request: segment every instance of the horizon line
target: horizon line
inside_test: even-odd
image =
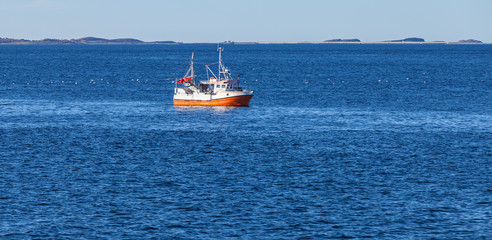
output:
[[[270,41],[266,40],[260,41],[234,41],[230,40],[213,42],[205,41],[201,41],[185,42],[170,40],[145,41],[134,38],[125,37],[121,38],[113,38],[113,39],[98,37],[92,37],[88,37],[67,39],[47,38],[37,40],[12,38],[6,37],[0,37],[0,44],[4,45],[9,44],[15,45],[30,44],[111,44],[219,44],[217,43],[224,44],[332,44],[336,43],[347,44],[381,44],[385,43],[390,44],[464,44],[492,44],[492,43],[483,42],[475,39],[464,39],[456,41],[445,41],[441,40],[435,41],[425,41],[423,38],[413,37],[394,40],[366,41],[362,41],[356,38],[346,39],[331,39],[320,41],[312,41],[308,40],[300,41]]]

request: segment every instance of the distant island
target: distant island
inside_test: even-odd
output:
[[[119,44],[126,44],[130,45],[147,44],[217,44],[217,42],[193,42],[188,43],[172,41],[154,41],[148,42],[132,38],[127,38],[109,39],[94,37],[84,37],[86,38],[72,39],[54,39],[50,38],[39,40],[32,40],[9,38],[0,38],[0,45],[84,45]],[[354,38],[352,39],[343,39],[339,38],[327,40],[320,42],[313,41],[291,42],[243,42],[225,41],[219,43],[221,44],[338,44],[413,44],[486,44],[481,41],[473,39],[459,40],[458,42],[436,41],[426,42],[425,39],[416,37],[411,37],[398,40],[391,40],[371,42],[364,42],[359,39]]]
[[[332,39],[330,40],[326,40],[323,42],[332,43],[347,42],[354,42],[358,43],[362,42],[358,39]]]
[[[424,42],[426,41],[422,38],[412,37],[411,38],[407,38],[399,40],[392,40],[382,41],[385,42]]]
[[[480,44],[484,42],[478,40],[472,39],[468,39],[466,40],[461,40],[457,42],[460,43],[476,43]]]
[[[0,38],[0,44],[41,44],[39,45],[46,44],[54,44],[52,45],[59,44],[179,44],[179,42],[171,41],[163,41],[145,42],[137,39],[129,38],[109,39],[93,37],[84,37],[86,38],[74,39],[48,39],[50,38],[39,40],[28,40],[24,39],[4,38]]]
[[[411,38],[407,38],[396,40],[389,40],[374,42],[363,42],[358,39],[336,39],[326,40],[321,43],[351,43],[372,44],[426,44],[485,44],[481,41],[473,39],[461,40],[457,41],[459,42],[438,41],[434,41],[428,42],[424,40],[426,39],[415,37],[409,37]]]

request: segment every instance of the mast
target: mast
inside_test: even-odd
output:
[[[219,47],[218,46],[219,56],[219,61],[218,66],[219,70],[218,68],[219,72],[218,70],[219,79],[219,81],[221,76],[222,70],[222,62],[221,53],[223,50],[223,48]]]
[[[194,66],[194,62],[193,64],[194,56],[194,52],[192,52],[191,60],[190,64],[191,76],[190,76],[192,79],[193,83],[195,83]]]
[[[194,52],[192,52],[192,54],[189,67],[184,77],[182,78],[185,78],[190,77],[193,81],[195,77],[194,70],[194,61],[193,63],[194,56]]]
[[[229,71],[223,64],[221,54],[223,50],[223,48],[222,47],[218,47],[219,55],[219,59],[218,66],[219,70],[218,75],[219,79],[221,79],[221,74],[223,78],[223,79],[228,80],[230,75]]]

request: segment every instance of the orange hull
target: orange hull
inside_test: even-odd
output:
[[[226,98],[210,100],[184,100],[174,99],[174,105],[181,106],[201,105],[204,106],[248,106],[250,101],[253,96],[254,95],[246,95],[242,96],[238,96]]]

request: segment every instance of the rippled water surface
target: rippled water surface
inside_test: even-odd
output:
[[[0,239],[88,238],[93,239],[201,239],[213,238],[280,239],[372,238],[377,239],[489,239],[492,235],[492,46],[488,45],[225,45],[224,60],[234,74],[256,93],[249,108],[214,107],[173,107],[172,102],[173,80],[184,74],[192,51],[198,63],[210,63],[216,60],[216,45],[44,46],[0,46]]]

